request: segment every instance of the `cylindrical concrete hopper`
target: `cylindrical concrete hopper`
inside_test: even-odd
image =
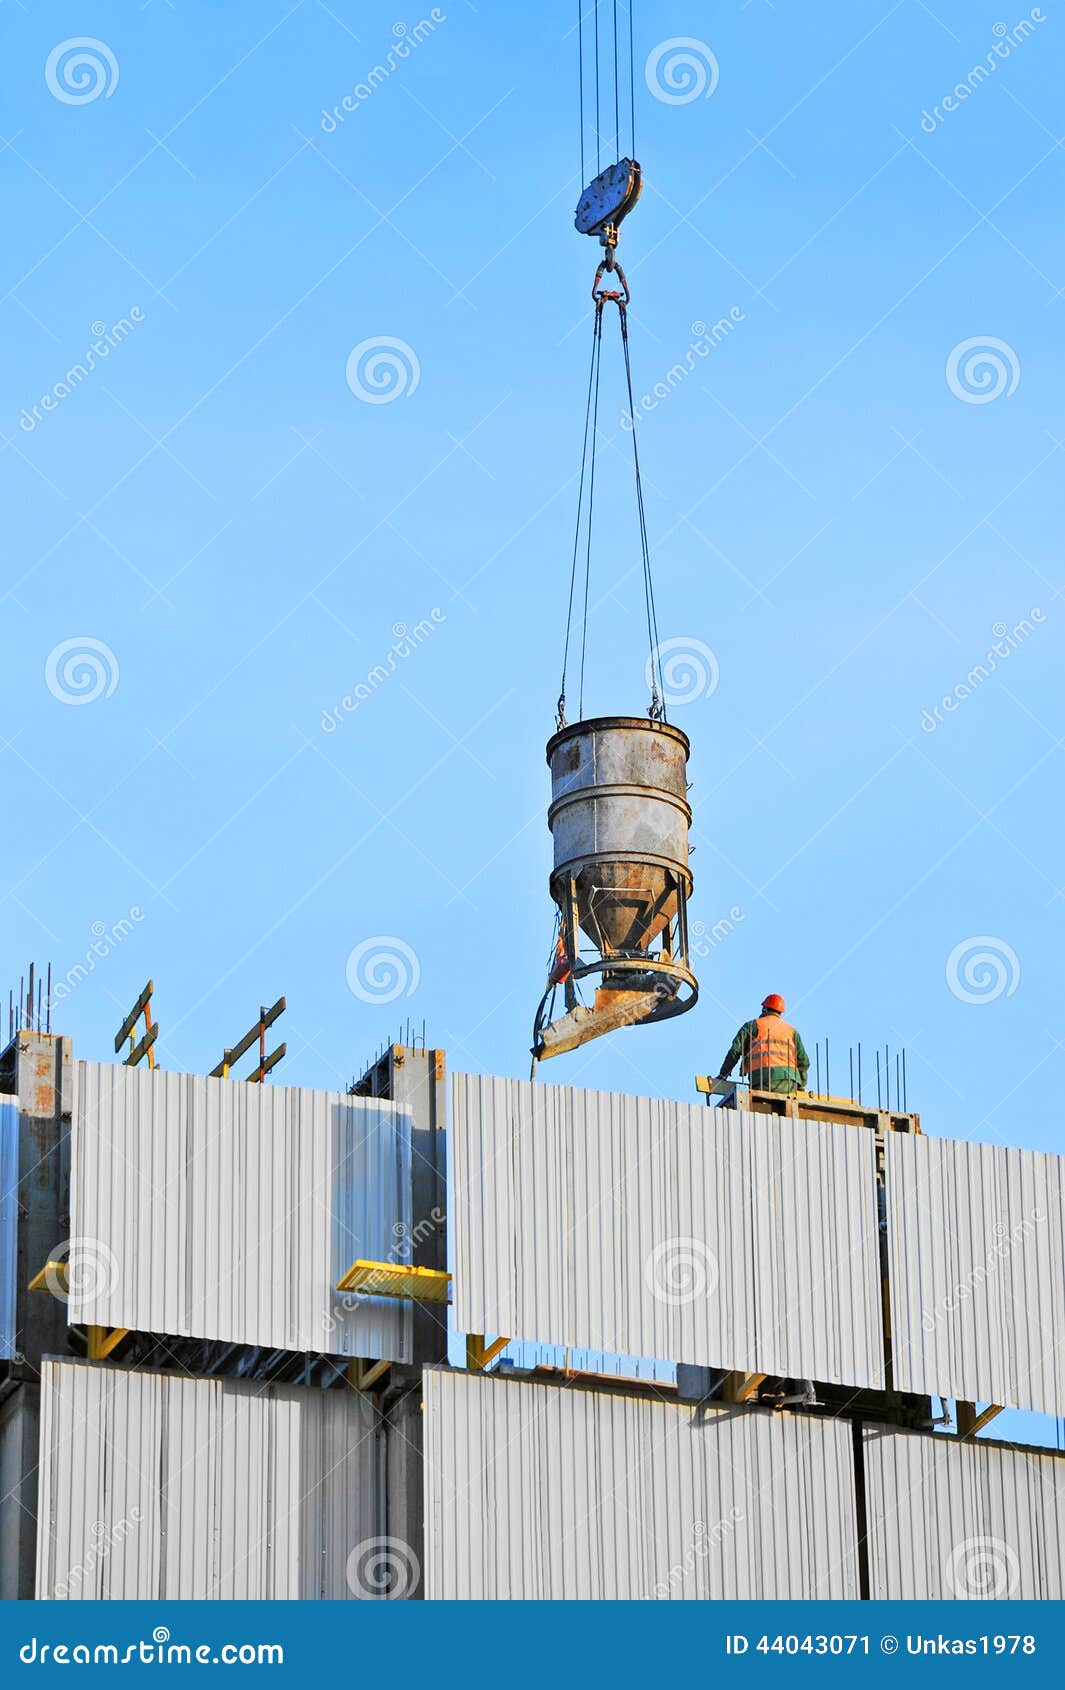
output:
[[[592,1018],[609,1018],[611,1026],[659,1019],[682,1012],[696,1000],[697,985],[688,960],[686,903],[693,884],[688,864],[687,736],[673,725],[645,718],[609,717],[583,721],[561,729],[547,744],[547,758],[552,777],[552,800],[548,818],[555,848],[550,892],[560,911],[562,948],[569,968],[566,1008],[577,1011],[585,1034],[564,1047],[609,1029],[605,1024],[592,1029]],[[578,1005],[574,983],[589,973],[602,977],[594,1011]],[[540,1055],[550,1053],[541,1035],[542,1004],[537,1035]]]

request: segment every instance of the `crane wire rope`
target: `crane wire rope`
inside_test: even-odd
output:
[[[596,422],[598,409],[599,369],[601,346],[601,308],[597,307],[593,323],[592,349],[588,380],[578,495],[578,503],[569,591],[560,693],[557,705],[557,721],[559,729],[566,724],[566,686],[584,502],[584,493],[589,461],[589,442],[591,429],[591,444],[592,474],[594,478],[595,439],[593,417],[593,402]],[[586,569],[581,660],[581,708],[583,704],[583,680],[585,664],[588,594],[587,576],[590,559],[591,511],[589,506],[588,524],[589,534],[586,555]]]
[[[635,85],[634,62],[634,35],[633,16],[635,5],[635,0],[629,0],[628,13],[629,35],[630,128],[631,140],[630,157],[635,158]]]
[[[596,175],[600,174],[601,166],[600,152],[601,144],[600,101],[599,29],[599,0],[595,0],[594,11],[594,48],[595,70],[596,110],[595,133],[596,137]]]
[[[585,130],[584,107],[584,60],[582,0],[578,0],[578,20],[579,66],[578,72],[579,94],[580,164],[580,179],[582,186],[585,181]]]
[[[629,425],[631,435],[648,651],[646,674],[651,696],[648,714],[653,721],[666,720],[664,689],[652,565],[637,437],[627,312],[630,295],[625,274],[608,245],[607,257],[599,266],[592,289],[595,311],[585,410],[577,509],[568,597],[560,690],[556,710],[557,728],[566,726],[566,693],[583,525],[584,543],[578,705],[579,718],[583,718],[589,618],[603,311],[607,301],[617,304],[622,344]],[[612,0],[615,149],[620,152],[620,89],[617,2]],[[594,0],[594,48],[597,174],[601,160],[600,101],[599,0]],[[580,152],[583,183],[585,158],[583,11],[578,0]],[[633,32],[633,0],[629,4],[629,95],[631,138],[635,150],[635,86]],[[606,268],[617,274],[623,291],[599,288]]]
[[[618,31],[617,0],[613,0],[613,66],[614,88],[614,120],[615,124],[614,135],[615,152],[620,156],[619,80],[618,71]]]

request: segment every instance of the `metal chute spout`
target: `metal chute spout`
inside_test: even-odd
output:
[[[606,1033],[653,1019],[661,1004],[660,994],[656,991],[617,989],[601,989],[596,992],[594,1006],[576,1005],[554,1020],[542,1024],[538,1023],[534,1033],[533,1055],[538,1061],[570,1051]]]

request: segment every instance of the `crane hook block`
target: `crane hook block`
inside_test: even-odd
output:
[[[640,195],[642,182],[640,165],[636,161],[625,158],[608,167],[584,188],[575,215],[575,227],[580,233],[602,237],[607,230],[613,230],[616,241],[616,227],[635,205]]]

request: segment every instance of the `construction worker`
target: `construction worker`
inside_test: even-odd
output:
[[[726,1056],[718,1078],[726,1081],[737,1061],[741,1061],[741,1072],[753,1089],[789,1094],[805,1088],[809,1067],[809,1059],[798,1031],[783,1019],[785,1000],[778,993],[771,993],[763,1000],[760,1017],[744,1024],[737,1033]]]

